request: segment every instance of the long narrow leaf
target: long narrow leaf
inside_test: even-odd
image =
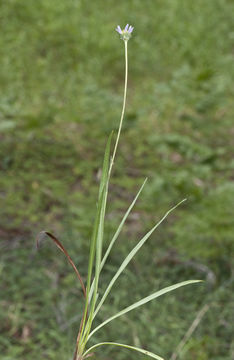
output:
[[[90,333],[89,338],[90,339],[93,334],[105,325],[111,321],[125,314],[130,311],[135,309],[147,303],[148,302],[153,300],[160,296],[172,291],[183,286],[188,285],[194,283],[201,282],[201,280],[190,280],[182,282],[181,282],[171,286],[165,288],[161,290],[157,291],[150,295],[142,299],[122,310],[106,320],[98,326]]]
[[[138,198],[146,183],[147,179],[146,177],[141,187],[133,201],[129,207],[122,220],[114,235],[104,256],[101,263],[101,269],[102,269],[111,250],[122,229],[125,222],[129,214],[136,202]]]
[[[102,249],[104,229],[104,224],[106,208],[109,180],[110,155],[111,142],[112,136],[112,132],[108,139],[105,152],[103,164],[102,174],[99,192],[100,206],[101,210],[98,224],[98,228],[96,242],[96,263],[95,276],[94,287],[96,291],[95,297],[97,295],[98,283],[100,272],[101,259],[102,253]],[[92,306],[95,306],[95,302],[94,300],[94,305]],[[103,192],[103,196],[102,198],[102,194]]]
[[[93,319],[93,315],[97,299],[98,284],[99,280],[101,259],[102,253],[102,249],[104,229],[104,223],[106,208],[109,180],[110,153],[112,134],[112,132],[108,139],[105,152],[104,159],[103,163],[102,176],[100,184],[98,206],[97,215],[95,225],[95,229],[93,237],[93,245],[96,249],[96,262],[95,271],[94,288],[93,295],[91,300],[90,293],[90,281],[89,284],[89,291],[87,295],[88,298],[87,301],[91,301],[89,318],[88,318],[86,327],[83,335],[84,342],[87,337],[91,327]]]
[[[82,319],[77,337],[76,348],[73,360],[76,360],[76,357],[78,349],[80,343],[82,343],[82,339],[85,335],[86,330],[91,326],[90,319],[88,316],[89,297],[90,283],[92,273],[93,263],[95,253],[96,249],[96,239],[98,230],[98,226],[100,217],[101,209],[101,204],[103,200],[103,191],[98,201],[98,203],[96,215],[93,232],[91,243],[90,254],[88,273],[89,274],[90,272],[90,281],[88,278],[87,293],[85,305],[85,306],[83,314]],[[91,260],[91,255],[93,258],[92,263]]]
[[[125,259],[114,276],[110,282],[101,299],[95,311],[94,316],[95,317],[100,309],[115,282],[131,260],[134,256],[147,240],[156,229],[170,213],[182,203],[187,199],[184,199],[175,206],[168,211],[167,212],[157,224],[144,236],[132,250]]]
[[[69,262],[73,268],[78,278],[82,288],[85,299],[86,297],[86,290],[81,276],[77,268],[71,258],[67,251],[60,241],[51,233],[47,231],[41,231],[38,235],[36,240],[37,248],[39,248],[39,245],[42,239],[47,235],[55,244],[63,253],[67,258]]]
[[[96,344],[88,349],[84,354],[85,357],[88,353],[89,353],[96,348],[100,346],[107,345],[112,345],[126,348],[132,350],[134,350],[148,356],[158,360],[164,360],[163,358],[153,353],[143,349],[136,347],[124,344],[112,342],[104,342]]]
[[[92,237],[90,254],[89,265],[88,273],[87,286],[87,292],[89,292],[90,288],[91,278],[92,274],[92,270],[96,248],[96,243],[97,239],[98,229],[100,227],[100,223],[101,211],[104,200],[104,184],[106,183],[108,175],[109,166],[110,150],[112,136],[112,132],[108,139],[106,146],[103,164],[102,173],[99,189],[99,196],[95,220],[93,232],[93,237]],[[102,197],[103,194],[103,199]]]
[[[143,183],[136,196],[133,201],[129,207],[117,229],[108,247],[102,260],[100,267],[100,271],[101,271],[108,257],[111,250],[121,231],[129,214],[134,206],[136,202],[146,183],[147,179],[148,178],[146,178]],[[94,288],[94,280],[93,280],[90,291],[89,295],[91,298]]]

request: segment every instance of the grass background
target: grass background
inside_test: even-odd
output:
[[[234,347],[231,343],[233,300],[232,294],[233,280],[231,254],[233,250],[234,184],[233,137],[234,133],[233,78],[233,17],[234,5],[231,0],[135,0],[121,1],[37,0],[0,0],[0,245],[1,249],[0,266],[1,277],[0,292],[0,360],[55,359],[66,360],[71,358],[83,302],[81,291],[69,266],[57,249],[48,241],[39,253],[35,250],[35,235],[44,229],[54,232],[63,242],[84,277],[86,276],[89,242],[94,215],[104,145],[111,130],[117,128],[121,109],[124,74],[123,44],[114,31],[115,26],[129,23],[135,26],[134,35],[129,44],[130,79],[126,114],[120,147],[111,184],[106,229],[106,246],[125,210],[146,176],[149,180],[116,245],[102,274],[101,284],[103,289],[136,241],[174,204],[186,196],[188,201],[173,213],[161,227],[155,232],[118,281],[98,318],[97,323],[129,304],[161,287],[191,278],[203,278],[206,284],[190,286],[163,297],[106,326],[96,334],[95,341],[117,341],[144,347],[168,359],[203,306],[207,304],[210,308],[178,358],[182,360],[229,360],[233,355]],[[142,359],[146,357],[124,350],[102,347],[96,354],[96,359]]]

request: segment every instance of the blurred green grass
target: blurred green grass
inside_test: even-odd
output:
[[[86,273],[90,232],[94,215],[99,173],[106,139],[110,132],[118,127],[123,87],[123,45],[114,31],[116,24],[123,26],[127,22],[135,26],[134,35],[129,44],[130,79],[127,110],[119,152],[111,185],[106,242],[145,177],[150,177],[147,186],[103,272],[103,288],[121,261],[143,233],[173,204],[185,197],[189,200],[170,217],[152,237],[121,278],[112,296],[103,308],[103,319],[117,310],[162,286],[190,278],[203,278],[207,280],[205,285],[179,290],[106,327],[97,335],[96,340],[114,340],[144,347],[161,355],[168,359],[203,305],[208,304],[210,308],[186,346],[179,359],[204,360],[210,359],[229,360],[234,352],[231,343],[232,272],[234,176],[233,147],[233,82],[234,78],[232,17],[234,4],[228,0],[187,1],[183,0],[109,1],[52,1],[2,0],[0,4],[0,189],[1,284],[0,315],[0,356],[1,360],[24,359],[70,359],[74,346],[75,338],[82,307],[82,296],[72,272],[60,253],[49,244],[45,244],[39,255],[35,250],[35,237],[38,231],[45,229],[52,231],[61,238],[85,277]],[[100,358],[135,359],[136,354],[104,347],[95,357]]]

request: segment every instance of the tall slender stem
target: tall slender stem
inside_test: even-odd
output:
[[[127,91],[128,75],[128,49],[127,45],[128,41],[126,40],[124,41],[125,49],[125,81],[124,90],[123,103],[121,116],[119,126],[115,144],[112,157],[110,166],[109,175],[110,176],[114,162],[118,146],[120,136],[122,128],[123,121],[125,112],[126,102]]]
[[[125,112],[126,102],[127,91],[128,75],[128,55],[127,40],[124,40],[125,58],[125,78],[124,89],[123,102],[121,115],[119,125],[118,131],[114,148],[113,153],[111,159],[109,171],[108,178],[110,178],[111,173],[114,162],[115,159],[118,146],[121,133],[124,116]],[[77,342],[77,346],[75,355],[75,359],[79,359],[78,349],[80,344],[81,345],[82,349],[79,349],[82,352],[85,345],[87,341],[90,330],[90,328],[92,323],[92,319],[88,327],[86,329],[86,319],[88,308],[89,298],[90,294],[90,290],[92,294],[93,290],[94,289],[90,289],[91,276],[91,268],[89,268],[89,272],[87,288],[86,290],[87,292],[86,302],[83,316],[83,320],[79,331]],[[82,345],[80,341],[81,340]]]

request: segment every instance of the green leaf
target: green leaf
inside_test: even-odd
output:
[[[147,179],[146,177],[141,187],[133,201],[129,207],[122,220],[114,235],[104,256],[101,263],[101,269],[102,269],[111,250],[120,233],[127,218],[129,214],[136,202],[138,198],[146,183]]]
[[[111,289],[115,282],[131,260],[134,256],[147,240],[156,229],[170,213],[182,203],[187,199],[184,199],[175,206],[168,211],[167,212],[157,224],[144,236],[132,250],[125,259],[114,276],[110,282],[101,299],[95,311],[94,316],[95,317],[103,304]]]
[[[146,183],[147,179],[148,178],[146,178],[142,185],[133,201],[129,207],[123,218],[114,235],[102,260],[100,267],[100,271],[101,271],[111,250],[121,231],[129,214],[136,202],[138,198]],[[93,279],[89,296],[91,297],[94,289],[94,281]]]
[[[106,320],[98,326],[90,333],[89,338],[97,331],[105,325],[111,321],[122,315],[143,305],[150,301],[151,301],[158,297],[174,290],[183,286],[188,285],[194,283],[200,282],[203,280],[189,280],[187,281],[181,282],[171,286],[165,288],[161,290],[157,291],[150,295],[142,299],[122,310]]]
[[[163,358],[153,353],[143,349],[136,347],[124,344],[112,342],[104,342],[96,344],[88,349],[84,354],[84,356],[85,356],[93,350],[98,347],[104,345],[112,345],[122,347],[133,350],[137,351],[155,359],[160,360],[164,360]]]
[[[104,226],[106,207],[108,191],[109,179],[110,156],[111,141],[113,132],[111,133],[108,139],[105,152],[103,164],[102,174],[99,191],[99,197],[100,215],[98,218],[98,224],[96,238],[96,264],[94,284],[94,289],[95,293],[94,294],[95,298],[96,298],[98,286],[98,282],[100,273],[102,250],[104,230]],[[93,307],[96,305],[94,300]]]
[[[86,325],[82,326],[82,336],[84,340],[88,336],[92,323],[93,319],[93,315],[96,303],[97,297],[98,286],[100,271],[101,258],[102,254],[102,249],[104,229],[104,223],[108,191],[109,179],[110,155],[111,142],[112,136],[112,132],[108,139],[106,147],[105,152],[102,171],[102,175],[99,190],[99,196],[95,221],[92,240],[91,245],[89,265],[88,275],[87,296],[87,302],[84,314],[84,319],[87,313],[88,303],[91,301],[89,317],[88,318]],[[90,296],[90,288],[92,271],[95,252],[96,254],[96,264],[95,268],[94,289],[92,299]]]
[[[108,139],[105,151],[104,159],[103,164],[102,173],[99,190],[99,196],[96,215],[95,220],[92,239],[91,243],[88,274],[87,287],[87,296],[90,289],[91,278],[92,274],[92,270],[96,248],[97,238],[99,233],[99,243],[100,241],[100,236],[101,228],[103,230],[104,215],[106,204],[108,188],[108,182],[109,180],[108,175],[109,169],[110,149],[111,145],[112,133],[111,133]]]

